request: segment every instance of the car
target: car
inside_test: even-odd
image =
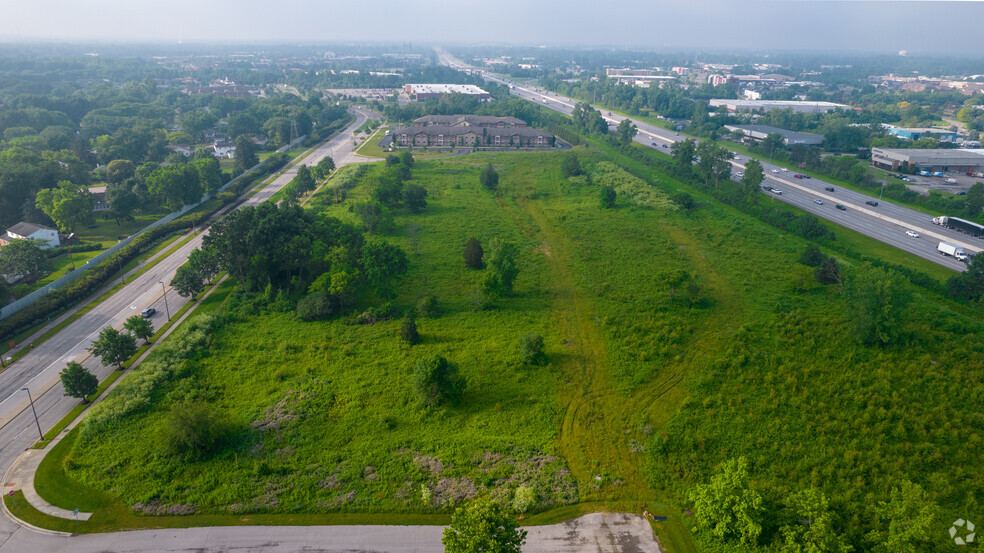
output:
[[[958,181],[956,179],[952,178],[948,178],[943,182],[950,184],[956,184]]]
[[[742,178],[744,175],[744,173],[742,172],[736,172],[736,176],[739,178]]]
[[[967,192],[965,191],[961,191],[956,194],[959,196],[966,196],[967,194]]]
[[[802,178],[805,179],[810,179],[813,178],[809,175],[802,175]]]
[[[653,141],[652,140],[651,144],[653,147],[657,147],[658,146],[657,142]]]
[[[777,195],[781,195],[784,193],[779,189],[773,189],[772,192],[773,194]]]
[[[803,175],[799,174],[794,174],[794,178],[799,179],[803,179],[804,177]]]
[[[836,204],[836,208],[843,211],[846,211],[847,208],[843,205],[839,204]]]
[[[156,313],[156,309],[152,307],[144,308],[141,312],[141,316],[145,318],[150,318]]]
[[[823,201],[820,199],[815,199],[814,202],[818,205],[823,205]]]
[[[777,169],[772,169],[771,172],[774,173],[778,173],[781,172]]]
[[[788,169],[784,168],[779,169],[783,172],[788,172]]]
[[[878,202],[877,201],[869,200],[865,202],[865,203],[870,206],[876,207],[878,206]]]
[[[764,190],[770,192],[771,192],[775,189],[772,187],[767,185],[763,185],[762,188]]]
[[[916,232],[912,230],[907,230],[906,233],[907,236],[915,238],[919,238],[920,237],[919,233]]]
[[[667,148],[668,146],[665,144],[662,145],[663,148]]]
[[[835,191],[834,187],[828,187],[830,186],[826,187],[825,186],[824,190],[830,192],[835,192]]]

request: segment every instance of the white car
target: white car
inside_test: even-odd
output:
[[[907,230],[906,233],[907,236],[915,238],[919,238],[920,237],[919,233],[916,232],[911,230]]]
[[[771,172],[774,173],[778,173],[781,172],[777,169],[772,169]]]
[[[783,172],[788,172],[788,169],[784,168],[779,169]]]
[[[820,199],[815,199],[814,202],[818,205],[823,205],[823,201]]]
[[[782,195],[783,193],[781,190],[777,189],[773,189],[772,192],[773,194],[778,195]]]
[[[736,176],[739,178],[742,178],[744,175],[744,173],[742,172],[736,172]]]

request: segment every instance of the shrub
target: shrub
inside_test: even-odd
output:
[[[519,513],[525,513],[532,509],[536,503],[537,499],[537,495],[534,489],[529,486],[524,485],[520,485],[516,490],[514,495],[513,510]]]
[[[482,186],[491,191],[496,191],[499,181],[499,175],[491,163],[489,163],[483,170],[480,176],[480,182]]]
[[[616,201],[616,190],[611,186],[602,186],[599,191],[599,200],[601,208],[614,208]]]
[[[412,346],[418,343],[420,339],[414,316],[412,312],[408,312],[403,319],[400,332],[401,339],[408,344]]]
[[[804,251],[800,258],[799,262],[804,265],[811,267],[819,267],[827,260],[826,256],[820,251],[819,247],[813,244],[809,244]]]
[[[468,239],[465,245],[463,254],[466,265],[467,266],[474,269],[480,269],[484,266],[483,261],[484,252],[482,247],[477,238],[472,237]]]
[[[465,378],[459,374],[457,366],[438,354],[418,361],[413,374],[413,381],[415,390],[420,400],[425,404],[430,406],[443,405],[455,405],[460,402],[467,383]]]
[[[191,458],[201,458],[215,450],[224,437],[226,430],[220,413],[209,404],[200,402],[184,401],[173,406],[168,416],[164,438],[164,444],[168,453]]]
[[[441,312],[441,306],[437,297],[433,295],[429,295],[422,298],[417,305],[417,311],[419,315],[423,317],[436,318],[440,316]]]
[[[546,364],[547,358],[544,349],[544,341],[542,336],[538,334],[526,334],[521,339],[519,345],[520,355],[523,363],[529,365],[535,365],[537,366]]]

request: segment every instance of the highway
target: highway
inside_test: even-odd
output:
[[[940,255],[937,250],[938,241],[946,241],[962,247],[971,255],[984,250],[984,240],[933,224],[931,216],[915,210],[828,183],[820,179],[796,179],[792,171],[784,172],[781,167],[760,159],[766,176],[763,185],[781,189],[781,196],[763,190],[762,193],[820,217],[956,271],[966,271],[966,264],[952,257]],[[512,94],[570,116],[577,101],[537,87],[503,78],[462,62],[439,48],[438,55],[442,63],[453,68],[481,73],[485,80],[509,86]],[[688,139],[672,131],[644,122],[609,112],[603,108],[598,108],[610,125],[616,125],[624,119],[630,119],[639,131],[634,141],[670,155],[670,148],[676,141]],[[733,162],[733,179],[737,180],[736,172],[743,171],[747,157],[742,155]],[[919,233],[918,239],[906,235],[907,229]],[[865,204],[870,200],[879,202],[877,207]],[[837,203],[847,208],[843,211],[836,208]],[[825,187],[834,187],[834,192],[825,191]],[[818,198],[823,204],[815,203]]]
[[[113,371],[113,367],[105,367],[86,350],[102,328],[108,325],[120,328],[125,319],[147,307],[154,307],[158,312],[151,318],[155,328],[167,321],[167,312],[174,313],[187,302],[168,286],[178,267],[184,263],[191,252],[201,244],[203,234],[197,234],[194,238],[142,275],[127,280],[124,287],[41,344],[0,373],[0,466],[5,471],[21,452],[30,447],[40,438],[24,387],[28,388],[33,399],[42,430],[47,431],[80,401],[64,396],[59,374],[69,361],[76,360],[85,366],[102,380]],[[374,160],[354,155],[352,133],[369,118],[378,118],[378,114],[362,108],[351,108],[356,120],[333,139],[319,146],[302,159],[304,164],[313,165],[326,156],[332,156],[337,166]],[[284,172],[242,204],[256,205],[268,199],[293,178],[300,164],[296,164]],[[0,516],[0,543],[20,527]],[[167,290],[165,307],[163,290]]]

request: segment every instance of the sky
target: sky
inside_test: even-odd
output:
[[[943,54],[984,55],[984,1],[834,0],[467,0],[173,0],[5,0],[0,25],[0,41],[141,42],[187,43],[206,42],[258,43],[265,42],[417,42],[452,44],[486,43],[561,46],[619,46],[660,49],[679,48],[895,52],[905,50],[913,54]]]

